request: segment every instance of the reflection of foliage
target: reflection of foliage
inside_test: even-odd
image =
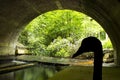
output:
[[[15,80],[46,80],[54,75],[57,71],[55,68],[55,66],[49,66],[49,67],[44,65],[40,65],[35,67],[34,67],[21,70],[15,72]]]
[[[27,25],[25,29],[20,36],[18,41],[22,43],[27,46],[32,48],[31,51],[33,53],[39,55],[57,56],[69,56],[73,53],[74,53],[77,47],[75,47],[81,45],[79,44],[76,45],[77,42],[84,38],[88,36],[95,36],[103,39],[105,35],[103,35],[105,33],[104,31],[98,23],[94,20],[86,15],[83,14],[75,11],[69,10],[58,10],[56,11],[52,11],[41,15],[36,18],[31,22]],[[101,32],[102,33],[102,37],[101,34]]]

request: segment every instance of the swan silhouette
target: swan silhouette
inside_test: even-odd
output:
[[[103,55],[102,45],[100,41],[101,40],[99,40],[95,37],[88,37],[84,39],[83,39],[80,47],[76,53],[74,54],[73,54],[72,58],[73,58],[85,52],[90,52],[90,51],[94,52],[94,68],[93,71],[94,69],[93,74],[93,80],[102,80],[102,69]]]

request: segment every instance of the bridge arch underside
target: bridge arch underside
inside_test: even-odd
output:
[[[115,63],[118,65],[120,65],[120,41],[119,43],[120,37],[120,31],[119,33],[120,27],[120,21],[119,23],[120,15],[120,2],[117,0],[79,0],[34,0],[0,0],[0,55],[13,55],[15,54],[15,50],[16,42],[18,38],[20,33],[24,28],[30,21],[39,15],[49,11],[61,9],[66,9],[75,10],[81,12],[82,12],[90,16],[98,22],[104,29],[108,34],[111,40],[115,51],[116,51],[115,56]]]

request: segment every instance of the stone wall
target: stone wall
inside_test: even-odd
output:
[[[113,44],[114,49],[116,53],[115,56],[115,60],[116,64],[120,64],[120,40],[120,31],[119,33],[120,27],[120,0],[0,0],[0,55],[13,55],[15,54],[15,50],[16,42],[19,36],[19,35],[26,25],[33,19],[39,15],[52,10],[63,9],[69,9],[79,11],[84,13],[90,16],[98,22],[105,30],[108,34]]]

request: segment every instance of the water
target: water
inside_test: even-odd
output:
[[[62,67],[58,66],[53,66],[51,65],[47,66],[49,65],[45,65],[41,64],[43,65],[39,65],[32,67],[26,68],[21,70],[17,70],[17,71],[4,74],[1,74],[0,76],[0,80],[48,80],[48,78],[53,77],[51,76],[55,76],[53,75],[62,69]]]

